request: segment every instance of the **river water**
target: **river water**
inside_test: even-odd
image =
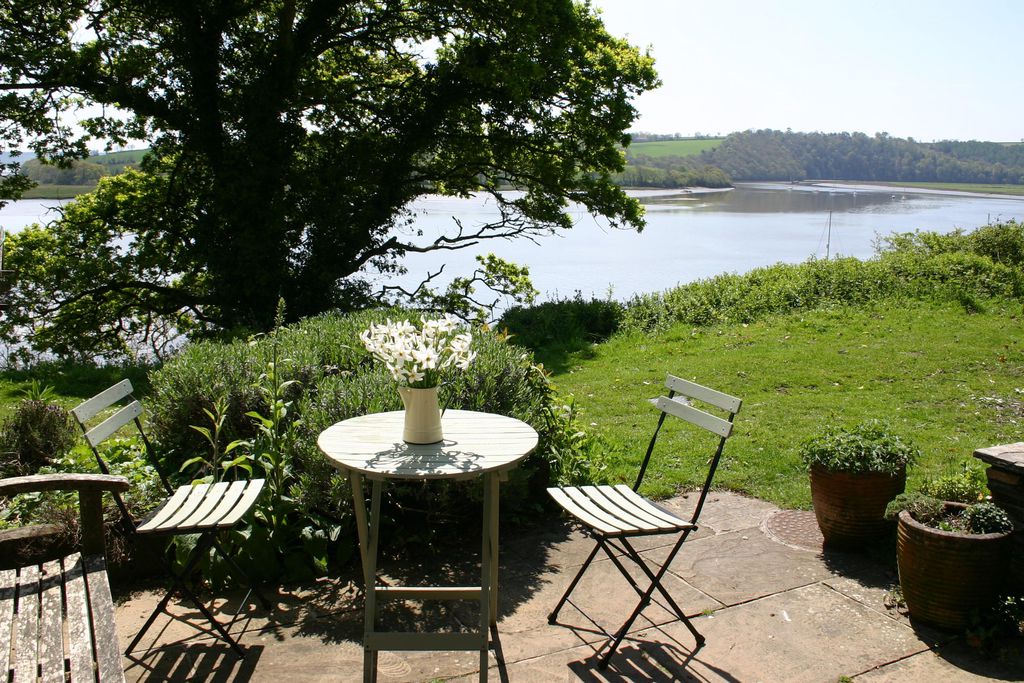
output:
[[[1024,220],[1024,198],[988,195],[945,194],[874,187],[832,187],[764,183],[739,185],[732,191],[706,194],[671,191],[637,191],[647,210],[647,227],[641,232],[610,229],[605,221],[574,208],[575,227],[564,234],[540,238],[536,243],[524,240],[494,240],[466,250],[409,255],[405,262],[410,272],[389,282],[412,288],[428,274],[446,266],[434,283],[445,283],[450,277],[469,274],[475,267],[475,255],[490,253],[529,267],[533,283],[546,299],[581,294],[624,299],[636,293],[651,292],[727,272],[745,272],[756,267],[780,262],[795,263],[828,255],[870,257],[878,236],[921,229],[945,232],[958,228],[969,229],[997,220]],[[427,243],[445,231],[451,234],[456,218],[469,230],[476,224],[496,218],[493,204],[482,197],[463,199],[428,196],[415,202],[413,232],[423,232],[416,240]],[[56,217],[53,200],[21,200],[0,208],[0,224],[9,230]]]

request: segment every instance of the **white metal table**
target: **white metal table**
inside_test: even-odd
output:
[[[376,681],[377,657],[380,650],[480,650],[480,681],[486,681],[488,668],[488,629],[497,622],[498,536],[498,483],[537,447],[538,433],[525,422],[505,416],[462,410],[447,410],[442,417],[443,441],[435,444],[407,444],[401,439],[404,420],[404,411],[370,414],[339,422],[319,434],[318,445],[333,465],[348,474],[351,484],[365,583],[364,683]],[[387,479],[465,479],[480,476],[484,481],[481,586],[409,587],[376,585],[379,520],[382,483]],[[411,599],[424,600],[475,600],[481,602],[479,633],[432,633],[380,632],[376,630],[377,599]],[[364,477],[371,481],[371,501],[369,515],[366,509],[363,484]]]

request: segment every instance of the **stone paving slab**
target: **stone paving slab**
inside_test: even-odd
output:
[[[904,683],[908,681],[936,682],[979,683],[983,681],[1024,681],[1024,652],[1011,653],[1002,657],[986,657],[956,641],[937,652],[931,651],[923,652],[885,667],[867,672],[854,678],[859,683]]]
[[[760,529],[775,507],[730,492],[709,495],[700,536],[687,541],[665,583],[709,641],[695,653],[692,635],[661,606],[647,608],[605,671],[598,669],[596,656],[607,643],[589,618],[614,631],[636,604],[635,595],[608,559],[596,560],[572,598],[587,615],[566,604],[556,625],[547,625],[547,615],[593,544],[562,521],[518,536],[505,532],[502,542],[500,621],[490,658],[492,681],[836,681],[841,674],[865,681],[936,681],[1021,680],[1024,664],[988,664],[951,635],[922,628],[883,604],[895,577],[887,564],[869,556],[810,551],[772,540]],[[142,647],[159,646],[126,661],[129,681],[259,682],[354,681],[361,680],[363,615],[361,593],[348,580],[325,580],[279,590],[271,597],[276,606],[272,615],[242,607],[243,616],[232,626],[248,656],[240,662],[225,645],[179,620],[160,619]],[[381,683],[478,680],[478,652],[381,652],[378,679]],[[467,630],[477,623],[475,606],[464,603],[410,603],[389,606],[382,621],[395,629]],[[118,604],[117,622],[120,641],[126,646],[162,593],[156,590],[134,592]],[[437,576],[458,579],[474,576],[474,550],[461,562],[389,568],[402,583]],[[229,615],[239,610],[240,592],[217,602],[218,610]],[[646,544],[643,554],[658,561],[669,551],[662,541]],[[693,497],[678,497],[665,504],[679,511],[692,509]],[[182,617],[199,621],[196,611],[177,606],[173,610]]]
[[[756,527],[721,534],[708,538],[687,541],[671,565],[670,572],[724,604],[732,605],[810,584],[829,577],[833,574],[816,555],[773,542]],[[655,549],[645,554],[661,564],[667,554],[666,549]]]
[[[910,629],[820,584],[814,584],[716,612],[713,616],[694,620],[694,625],[707,637],[707,644],[697,654],[687,669],[707,680],[776,681],[834,681],[844,675],[849,676],[927,650],[927,645]],[[669,624],[660,630],[682,643],[693,643],[688,631],[681,624]]]

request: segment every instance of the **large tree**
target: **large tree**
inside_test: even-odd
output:
[[[6,0],[0,13],[0,142],[11,148],[27,145],[42,159],[57,162],[84,155],[88,138],[120,144],[139,138],[152,146],[141,172],[103,181],[97,191],[49,229],[28,231],[14,242],[10,257],[20,266],[17,322],[32,322],[45,341],[56,323],[85,336],[102,331],[111,339],[159,321],[224,329],[267,329],[280,296],[294,317],[364,302],[371,291],[362,276],[368,270],[395,272],[405,252],[466,247],[486,237],[532,235],[571,226],[566,202],[577,202],[617,224],[641,228],[643,212],[609,178],[623,166],[624,132],[636,116],[631,98],[656,84],[652,60],[622,40],[609,36],[589,3],[562,0]],[[442,238],[424,243],[407,229],[409,201],[431,191],[449,194],[490,193],[503,218],[485,226],[455,226]]]

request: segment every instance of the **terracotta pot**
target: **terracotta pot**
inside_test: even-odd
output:
[[[899,514],[897,534],[897,559],[901,590],[912,618],[942,628],[962,630],[967,626],[972,610],[992,604],[1002,589],[1009,558],[1011,533],[971,534],[949,532],[925,526],[905,511]],[[967,507],[963,504],[946,502],[946,510]]]
[[[405,407],[405,413],[403,435],[403,441],[412,444],[427,444],[439,442],[443,437],[437,387],[421,388],[399,387],[399,392]]]
[[[810,472],[811,489],[814,512],[826,544],[837,547],[854,548],[876,539],[890,532],[893,523],[884,519],[885,508],[890,501],[904,491],[906,476],[905,467],[896,475],[875,472],[863,473],[840,472],[828,470],[818,465],[812,465]]]

